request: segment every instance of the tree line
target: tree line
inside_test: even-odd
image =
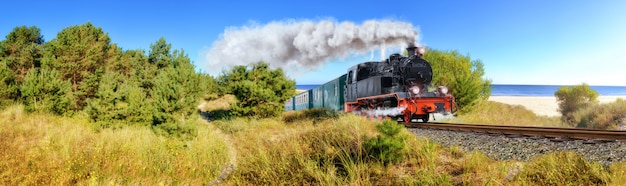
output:
[[[86,116],[99,127],[120,127],[128,125],[150,126],[158,133],[183,137],[193,136],[194,130],[193,122],[199,101],[212,95],[234,94],[240,101],[234,105],[231,114],[238,116],[275,116],[281,113],[284,101],[295,94],[295,81],[288,79],[281,69],[270,69],[266,63],[260,62],[249,66],[237,66],[216,78],[201,72],[197,72],[188,55],[181,49],[172,49],[172,45],[162,38],[151,44],[148,52],[138,49],[124,50],[116,45],[102,29],[89,22],[81,25],[70,26],[60,31],[54,39],[46,42],[37,26],[16,26],[0,43],[0,109],[15,104],[22,104],[28,112],[48,113],[70,117],[79,116]]]

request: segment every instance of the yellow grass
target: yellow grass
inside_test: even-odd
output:
[[[196,185],[205,184],[216,179],[223,166],[228,164],[228,156],[224,140],[211,125],[198,124],[198,138],[188,141],[181,141],[155,135],[149,128],[130,127],[114,130],[108,128],[95,133],[90,127],[87,121],[40,114],[26,114],[21,106],[16,106],[2,112],[0,124],[0,185],[51,185],[88,184],[92,185],[117,184],[129,185],[188,184]]]
[[[238,185],[530,185],[555,183],[567,185],[602,183],[610,185],[623,185],[626,181],[623,177],[626,164],[617,162],[608,169],[588,162],[576,154],[566,153],[545,155],[528,162],[497,161],[490,159],[480,152],[463,153],[458,147],[445,148],[425,138],[413,135],[406,129],[401,132],[409,136],[405,144],[409,152],[402,162],[387,166],[368,157],[361,147],[366,139],[378,135],[375,125],[379,122],[348,114],[341,115],[337,118],[322,120],[305,118],[300,121],[284,123],[281,118],[263,119],[236,118],[225,121],[220,120],[209,123],[198,122],[199,133],[195,139],[187,141],[162,137],[154,134],[149,128],[129,127],[114,130],[106,129],[95,132],[87,121],[40,114],[27,114],[21,106],[15,106],[0,112],[0,185],[202,185],[211,184]],[[515,113],[520,109],[502,110],[499,114],[505,115]],[[590,179],[572,180],[561,180],[572,176]],[[534,180],[535,175],[544,176],[545,180]],[[488,106],[492,109],[506,107],[502,105]]]
[[[542,126],[563,127],[568,126],[561,122],[559,117],[555,116],[550,117],[548,116],[540,116],[520,105],[510,105],[498,102],[490,101],[486,101],[478,104],[472,112],[468,113],[459,114],[458,117],[447,120],[448,122],[465,123],[487,124],[504,125],[533,126]]]

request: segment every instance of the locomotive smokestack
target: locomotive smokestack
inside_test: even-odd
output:
[[[416,50],[419,48],[417,47],[413,44],[409,44],[409,45],[406,49],[408,53],[408,57],[412,57],[416,55]]]

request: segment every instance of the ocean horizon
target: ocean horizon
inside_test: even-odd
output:
[[[491,84],[492,90],[491,95],[494,96],[554,96],[554,92],[556,92],[560,87],[565,86],[572,86],[570,85],[521,85],[499,84]],[[590,84],[590,88],[598,92],[599,96],[626,96],[626,86],[591,86]],[[296,89],[301,90],[307,90],[312,89],[320,85],[318,84],[308,84],[304,85],[296,85]]]

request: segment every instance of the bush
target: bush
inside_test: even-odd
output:
[[[616,129],[625,122],[626,116],[626,100],[622,99],[617,99],[616,102],[604,104],[595,105],[585,108],[579,110],[573,114],[575,123],[577,123],[577,127],[585,128],[608,129]]]
[[[598,94],[595,90],[591,89],[586,83],[582,83],[584,84],[573,86],[564,86],[559,88],[554,94],[556,96],[558,104],[558,110],[562,115],[561,119],[566,123],[573,125],[576,123],[575,120],[574,113],[581,108],[585,108],[590,106],[598,102],[597,100]]]
[[[231,110],[234,115],[239,116],[251,116],[264,118],[278,116],[284,111],[284,105],[285,101],[295,95],[295,81],[288,79],[280,68],[274,70],[270,69],[269,64],[262,62],[249,66],[235,66],[231,71],[224,74],[218,78],[218,83],[220,90],[220,94],[232,94],[237,98],[238,102],[231,105]]]
[[[365,141],[364,147],[369,157],[382,162],[386,165],[392,163],[396,163],[402,161],[407,153],[406,142],[408,137],[400,132],[404,127],[400,125],[395,121],[388,120],[384,120],[381,124],[377,125],[376,127],[381,134],[374,138],[369,139]]]

